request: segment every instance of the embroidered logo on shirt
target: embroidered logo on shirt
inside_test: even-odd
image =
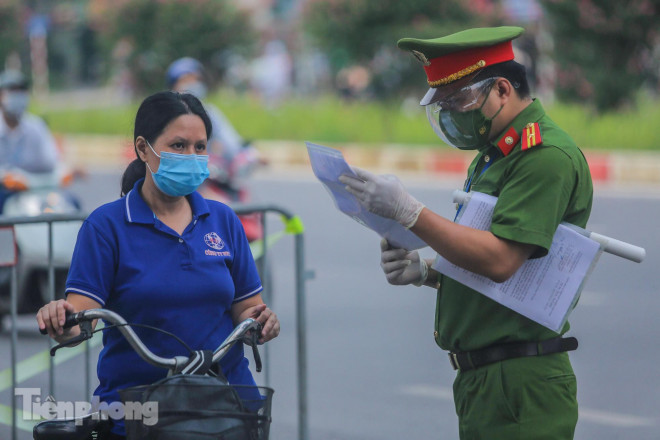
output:
[[[221,250],[225,245],[223,241],[218,235],[217,233],[213,232],[209,233],[207,233],[204,237],[205,242],[210,248],[218,250]]]
[[[220,250],[224,248],[225,244],[221,238],[214,232],[205,234],[204,239],[205,243],[211,248],[217,251],[213,251],[208,249],[205,250],[205,254],[211,256],[230,256],[230,252],[226,251],[218,252]]]

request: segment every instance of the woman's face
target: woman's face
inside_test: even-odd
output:
[[[146,153],[146,161],[155,173],[161,160],[158,156],[164,151],[181,154],[192,154],[207,155],[207,145],[206,128],[202,119],[196,115],[186,114],[178,117],[170,122],[163,131],[153,142],[151,146],[158,155],[153,154],[148,147],[144,150]]]

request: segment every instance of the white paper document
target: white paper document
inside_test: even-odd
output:
[[[404,248],[410,250],[419,249],[427,245],[413,233],[395,221],[374,214],[363,208],[355,197],[345,189],[345,185],[337,179],[343,174],[356,176],[345,160],[341,152],[331,148],[306,142],[308,152],[312,168],[314,173],[328,191],[338,209],[359,223],[373,230],[395,247]]]
[[[578,299],[584,284],[602,252],[601,244],[561,224],[555,234],[549,253],[545,257],[527,260],[510,279],[502,283],[497,283],[485,277],[463,269],[455,265],[438,255],[432,267],[445,275],[481,293],[499,303],[556,332],[560,331]],[[469,200],[462,208],[458,223],[480,230],[489,230],[497,197],[471,191]]]

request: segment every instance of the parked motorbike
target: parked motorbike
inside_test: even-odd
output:
[[[5,171],[1,177],[3,186],[13,192],[4,201],[1,218],[22,217],[29,217],[52,213],[67,214],[81,214],[81,208],[78,199],[66,189],[76,178],[75,173],[62,167],[51,173],[30,173],[20,170]],[[34,224],[21,224],[14,227],[18,255],[17,260],[17,273],[18,313],[32,313],[49,300],[48,231],[48,223],[36,223]],[[81,225],[79,220],[69,222],[53,222],[52,227],[52,252],[55,277],[55,290],[56,298],[63,296],[66,279],[78,231]],[[9,313],[11,280],[11,268],[3,267],[0,271],[0,316]]]

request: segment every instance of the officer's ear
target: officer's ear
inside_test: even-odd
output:
[[[512,84],[506,78],[498,77],[493,87],[495,91],[497,96],[500,100],[500,104],[503,105],[507,103],[512,97],[515,92]]]

